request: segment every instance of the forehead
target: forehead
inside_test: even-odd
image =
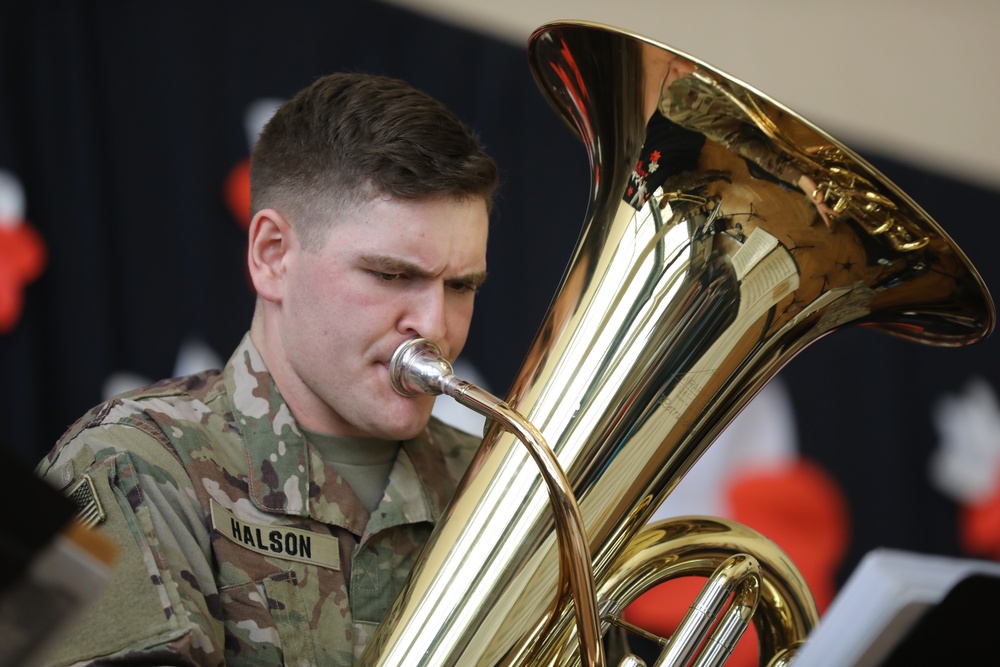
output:
[[[327,203],[328,209],[310,217],[323,220],[326,226],[332,228],[352,224],[369,224],[376,219],[397,225],[403,229],[411,220],[420,223],[437,218],[446,221],[464,221],[472,225],[489,219],[490,206],[488,201],[481,196],[459,197],[446,196],[414,199],[403,198],[386,195],[380,195],[367,199],[349,202]]]
[[[489,224],[486,199],[477,197],[460,200],[452,198],[439,198],[422,200],[378,199],[339,214],[330,226],[325,246],[333,250],[343,250],[372,255],[395,256],[412,261],[419,259],[439,265],[443,258],[452,258],[453,262],[465,264],[475,263],[484,264]]]

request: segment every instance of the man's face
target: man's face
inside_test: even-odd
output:
[[[322,249],[305,251],[295,244],[286,261],[287,271],[279,318],[278,362],[285,369],[275,376],[296,418],[308,428],[330,433],[398,440],[414,437],[426,426],[434,401],[433,396],[401,397],[391,387],[388,368],[394,350],[407,339],[421,336],[439,344],[445,357],[453,362],[464,346],[472,316],[475,291],[485,278],[488,216],[485,200],[476,198],[465,201],[443,198],[420,201],[379,199],[332,223]]]

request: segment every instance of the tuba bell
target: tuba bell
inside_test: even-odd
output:
[[[678,575],[720,577],[710,586],[732,597],[736,625],[751,615],[759,636],[761,664],[784,664],[818,620],[815,604],[799,572],[780,549],[750,529],[718,518],[687,517],[647,526],[653,512],[723,429],[777,371],[810,343],[844,326],[862,325],[922,343],[954,347],[982,340],[994,328],[995,308],[981,277],[951,239],[917,204],[851,150],[785,107],[703,62],[639,35],[592,23],[560,22],[541,27],[529,38],[529,64],[545,97],[585,144],[591,167],[591,192],[585,225],[556,295],[505,402],[455,378],[425,341],[401,351],[392,371],[401,391],[445,392],[492,418],[481,448],[396,602],[371,639],[361,665],[460,666],[604,664],[599,632],[620,621],[621,611],[649,587]],[[693,604],[704,625],[730,626],[710,619],[720,603]],[[688,648],[670,649],[684,665]],[[735,639],[722,636],[718,655]]]

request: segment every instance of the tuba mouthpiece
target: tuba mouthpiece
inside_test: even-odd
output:
[[[454,377],[452,365],[442,356],[441,348],[435,343],[423,338],[415,338],[406,341],[398,347],[391,358],[389,370],[393,388],[401,395],[411,397],[422,393],[435,396],[444,393],[447,379]]]

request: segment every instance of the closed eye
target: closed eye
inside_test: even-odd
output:
[[[365,254],[360,257],[360,268],[365,271],[381,284],[402,284],[425,279],[430,280],[436,280],[436,276],[423,270],[418,266],[409,262],[392,257],[373,254]],[[486,271],[455,276],[445,281],[445,288],[456,294],[476,294],[486,279]]]
[[[385,283],[400,282],[406,279],[407,275],[402,273],[398,273],[382,272],[373,270],[369,273],[380,281]]]
[[[474,294],[478,292],[481,285],[479,282],[462,280],[455,280],[453,281],[447,281],[447,286],[453,291],[461,293],[470,293]]]

